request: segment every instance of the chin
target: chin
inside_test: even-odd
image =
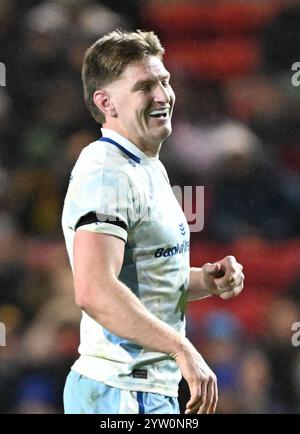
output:
[[[169,128],[161,138],[161,140],[163,140],[167,139],[170,135],[172,131],[172,128]]]
[[[164,140],[170,135],[172,131],[172,127],[169,125],[170,126],[165,126],[161,127],[160,131],[157,135],[158,138],[158,135],[160,140]]]

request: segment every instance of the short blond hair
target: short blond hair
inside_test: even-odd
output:
[[[82,75],[85,102],[91,114],[98,123],[103,124],[105,121],[105,116],[97,107],[94,103],[93,98],[94,92],[104,86],[112,82],[120,76],[128,64],[142,59],[148,55],[153,55],[159,57],[162,61],[164,50],[158,37],[154,32],[146,32],[139,30],[132,32],[115,30],[99,38],[92,46],[88,48],[85,54],[83,62]]]

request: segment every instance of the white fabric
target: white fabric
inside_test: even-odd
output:
[[[91,212],[97,213],[98,216],[107,215],[117,218],[126,225],[126,229],[111,223],[97,222],[82,226],[78,230],[87,230],[109,234],[120,237],[126,242],[124,263],[119,277],[137,296],[149,311],[184,335],[185,331],[185,318],[177,304],[184,299],[184,291],[188,288],[189,270],[189,228],[185,217],[172,191],[164,166],[157,158],[150,159],[137,147],[115,132],[103,129],[103,136],[114,140],[132,154],[140,159],[139,163],[134,162],[126,153],[113,144],[102,141],[93,142],[83,150],[72,172],[70,185],[65,200],[62,223],[70,261],[73,268],[73,243],[76,225],[81,217]],[[150,352],[125,340],[113,335],[83,312],[81,324],[81,342],[79,351],[82,356],[76,361],[72,369],[88,377],[119,388],[160,393],[171,396],[177,396],[179,382],[181,375],[176,363],[165,354]],[[138,372],[138,377],[134,376],[134,369],[143,370]]]

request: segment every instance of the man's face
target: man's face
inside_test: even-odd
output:
[[[164,139],[169,136],[172,130],[171,123],[171,118],[175,99],[175,95],[169,83],[170,75],[159,58],[155,56],[148,56],[143,60],[132,63],[127,66],[119,79],[110,84],[107,88],[116,111],[116,115],[112,119],[108,118],[105,127],[109,128],[113,128],[145,151],[150,152],[159,146]]]

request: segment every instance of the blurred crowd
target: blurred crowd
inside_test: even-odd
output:
[[[300,320],[300,209],[300,88],[292,84],[292,65],[300,59],[300,1],[296,0],[190,0],[43,0],[0,0],[0,61],[6,65],[6,86],[0,86],[0,320],[6,327],[6,346],[0,346],[0,413],[61,413],[64,381],[72,362],[77,356],[80,313],[74,302],[72,277],[66,254],[60,223],[63,202],[71,170],[82,148],[100,136],[100,131],[84,106],[80,76],[83,54],[87,47],[104,33],[117,27],[128,29],[142,28],[156,31],[166,48],[165,62],[172,75],[172,85],[177,96],[172,134],[163,147],[161,157],[168,171],[172,185],[205,187],[205,223],[202,232],[192,233],[191,258],[195,266],[199,257],[205,262],[217,260],[218,248],[246,258],[246,285],[243,296],[231,302],[197,301],[188,313],[188,335],[218,376],[220,393],[218,413],[296,413],[300,411],[300,349],[292,343],[292,326]],[[187,400],[186,383],[181,383],[180,400],[182,407]],[[252,286],[247,288],[247,272]]]

